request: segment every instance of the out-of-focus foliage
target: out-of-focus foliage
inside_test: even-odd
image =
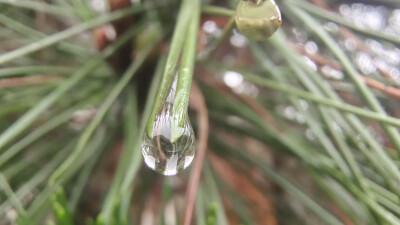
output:
[[[400,225],[399,181],[400,125],[400,5],[397,0],[366,1],[276,0],[282,12],[282,27],[266,41],[251,41],[236,31],[233,18],[238,0],[209,0],[202,2],[202,12],[197,43],[197,58],[193,80],[206,100],[210,126],[207,152],[198,189],[196,196],[193,224],[201,225],[248,224],[312,224],[346,225],[355,224]],[[189,196],[185,195],[194,166],[174,177],[165,177],[150,170],[142,163],[141,138],[155,101],[167,54],[171,52],[170,43],[180,5],[178,0],[158,1],[70,0],[0,0],[0,224],[66,224],[160,224],[173,225],[182,223]],[[196,106],[191,106],[188,111],[197,136],[201,130],[197,120]]]

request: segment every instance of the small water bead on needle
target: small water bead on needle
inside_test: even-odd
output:
[[[236,25],[239,32],[245,36],[250,39],[259,41],[267,38],[274,34],[281,24],[282,23],[280,11],[274,0],[241,0],[238,4],[236,11],[235,18]]]
[[[154,123],[151,136],[150,137],[146,131],[143,137],[142,144],[142,152],[146,165],[157,172],[167,176],[175,175],[189,166],[194,158],[195,152],[195,136],[188,117],[182,127],[178,127],[174,122],[173,116],[174,108],[173,104],[175,96],[177,79],[176,76],[166,100],[157,114]],[[173,132],[175,128],[180,130],[176,131],[180,134],[179,138],[173,141]]]

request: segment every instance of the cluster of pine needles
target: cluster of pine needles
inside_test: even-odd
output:
[[[398,25],[400,3],[396,0],[365,1],[358,4],[344,1],[304,0],[276,0],[282,12],[283,25],[269,40],[258,42],[247,40],[236,31],[233,20],[237,0],[203,0],[197,42],[198,55],[194,71],[189,113],[197,138],[197,152],[193,165],[176,176],[166,177],[153,172],[144,165],[141,150],[141,142],[147,120],[155,101],[166,57],[174,49],[170,48],[180,5],[178,0],[152,0],[140,1],[118,0],[0,0],[0,225],[146,224],[184,225],[295,224],[357,225],[361,224],[400,225],[400,70],[400,30],[393,23]],[[387,26],[379,29],[357,23],[342,14],[355,7],[359,12],[363,8],[381,11]]]

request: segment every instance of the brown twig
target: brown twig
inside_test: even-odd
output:
[[[350,30],[344,27],[340,27],[339,32],[346,38],[354,41],[356,47],[359,51],[370,53],[367,48],[361,40]],[[377,68],[380,73],[387,79],[391,81],[394,81],[393,77],[390,74],[390,73],[379,64],[374,61],[374,64]]]
[[[398,100],[400,99],[400,89],[395,87],[398,87],[398,85],[394,85],[394,87],[386,85],[383,83],[375,80],[364,75],[360,74],[360,76],[369,87],[378,91],[380,91],[388,96]],[[357,50],[361,52],[365,52],[370,55],[372,54],[365,45],[363,41],[349,29],[343,26],[339,26],[339,31],[342,36],[346,39],[353,41]],[[321,65],[329,65],[333,68],[339,70],[343,71],[342,66],[339,64],[329,59],[324,59],[323,56],[315,54],[313,55],[308,54],[304,49],[301,49],[301,52],[316,62]],[[374,61],[375,66],[381,75],[385,78],[390,81],[396,81],[384,67],[380,64]],[[328,11],[333,11],[324,1],[320,0],[310,0],[315,4],[323,8]],[[390,143],[386,136],[384,138],[386,143]],[[396,111],[400,110],[396,106]],[[322,61],[330,62],[327,64]],[[376,124],[373,125],[376,126]]]
[[[109,25],[106,25],[98,27],[94,30],[94,37],[96,46],[99,51],[103,49],[113,42],[125,32],[132,24],[134,20],[132,15],[119,20],[115,21]],[[118,52],[108,59],[108,62],[113,66],[116,71],[121,72],[127,68],[131,62],[132,42],[127,42]],[[109,0],[110,11],[115,11],[124,8],[130,7],[131,4],[129,0]]]
[[[324,2],[320,0],[311,0],[311,2],[319,7],[323,8],[327,10],[329,10],[329,6]]]
[[[45,75],[29,76],[25,77],[9,78],[0,79],[0,88],[7,88],[25,86],[42,84],[47,83],[49,83],[61,80],[61,77],[56,75],[49,75]]]
[[[355,225],[352,221],[346,214],[343,210],[336,205],[335,204],[331,204],[331,209],[332,207],[333,211],[343,223],[343,224],[348,225]]]
[[[396,99],[400,100],[400,89],[393,87],[387,85],[381,82],[377,81],[362,74],[360,74],[361,77],[364,81],[369,87],[382,92],[388,96],[392,97]],[[327,65],[333,68],[339,70],[343,70],[342,66],[338,63],[326,58],[323,56],[319,54],[311,54],[306,51],[305,51],[304,47],[298,45],[290,44],[294,50],[308,57],[319,65]]]
[[[200,77],[199,75],[199,79],[203,82],[217,90],[227,95],[234,97],[234,98],[239,100],[248,106],[272,126],[278,130],[276,131],[280,131],[279,127],[266,109],[256,101],[253,98],[246,96],[233,92],[231,88],[230,88],[220,81],[219,81],[213,76],[206,71],[204,71]]]
[[[243,197],[251,207],[251,211],[252,213],[258,221],[258,224],[265,224],[274,225],[278,224],[277,220],[275,216],[275,211],[272,203],[254,183],[250,180],[248,175],[244,175],[243,173],[238,173],[233,166],[226,161],[214,154],[211,154],[209,159],[214,170],[222,179],[227,185],[238,193],[247,193]]]
[[[400,89],[389,86],[382,83],[371,78],[364,76],[362,76],[363,79],[366,84],[370,87],[376,90],[378,90],[386,94],[386,95],[400,100]]]
[[[345,27],[339,27],[339,32],[346,38],[354,41],[355,43],[356,48],[360,51],[369,53],[367,48],[364,44],[352,31]],[[380,73],[387,79],[393,81],[395,81],[394,80],[388,71],[385,69],[379,64],[375,62],[374,63]],[[329,11],[332,11],[332,9],[324,2],[320,0],[312,0],[313,3]]]
[[[186,206],[182,224],[185,225],[191,225],[191,221],[192,221],[195,202],[196,197],[202,169],[208,143],[209,124],[208,111],[204,98],[199,88],[195,82],[192,85],[192,89],[190,97],[190,107],[197,112],[198,126],[198,132],[199,130],[198,139],[198,145],[197,156],[195,160],[191,174],[187,192],[186,197]]]
[[[342,66],[339,63],[325,57],[319,54],[313,54],[309,53],[305,50],[304,46],[298,45],[291,42],[288,42],[288,45],[297,52],[301,54],[306,56],[316,63],[321,66],[328,66],[336,70],[342,70]]]

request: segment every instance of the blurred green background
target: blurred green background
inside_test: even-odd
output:
[[[340,0],[276,0],[282,14],[282,26],[272,37],[261,41],[250,40],[238,32],[233,19],[239,0],[202,0],[198,29],[178,31],[178,24],[195,17],[196,13],[178,17],[180,6],[186,3],[194,9],[198,8],[195,2],[172,0],[0,0],[0,225],[71,224],[212,225],[260,224],[265,225],[353,225],[400,225],[400,118],[400,0],[384,0],[344,1]],[[164,101],[158,94],[160,83],[175,53],[177,65],[195,63],[189,106],[180,107],[188,111],[197,141],[196,155],[191,166],[175,176],[164,176],[149,169],[143,161],[141,146],[146,124],[157,101]],[[197,50],[196,61],[179,54]],[[198,41],[185,45],[181,42],[195,35]]]

